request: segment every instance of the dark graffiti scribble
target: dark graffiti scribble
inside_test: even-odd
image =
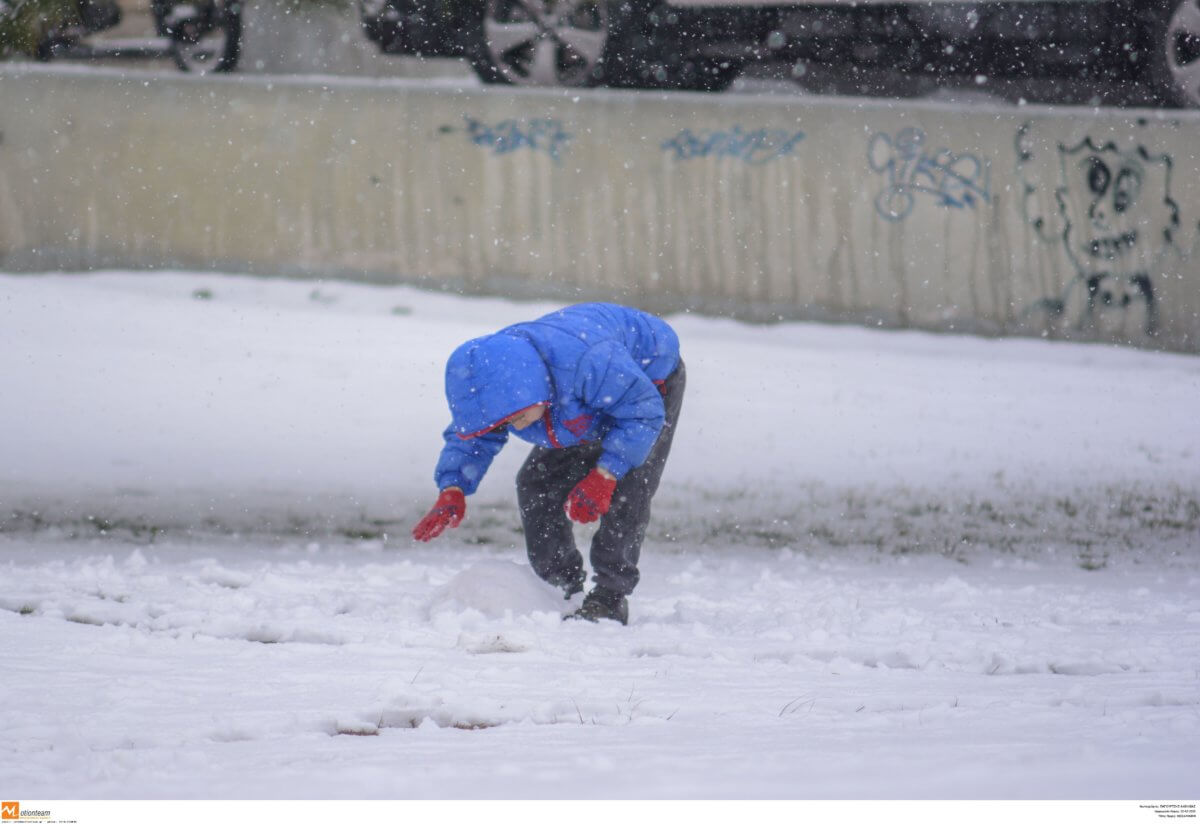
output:
[[[930,151],[925,148],[927,137],[924,131],[914,128],[905,128],[893,135],[878,133],[871,138],[868,150],[868,159],[871,170],[885,176],[887,184],[874,201],[880,217],[893,222],[902,221],[912,213],[918,194],[932,197],[938,206],[957,209],[975,208],[981,203],[990,203],[990,163],[973,154],[957,153],[947,148]]]
[[[1081,306],[1073,325],[1077,331],[1105,326],[1125,326],[1112,320],[1116,317],[1124,318],[1134,311],[1140,311],[1142,318],[1139,331],[1148,336],[1155,335],[1158,327],[1157,308],[1152,282],[1148,275],[1142,273],[1129,276],[1106,274],[1094,274],[1072,279],[1061,297],[1039,299],[1032,309],[1042,310],[1055,319],[1066,319],[1074,306]]]

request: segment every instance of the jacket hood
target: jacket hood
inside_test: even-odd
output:
[[[501,332],[468,341],[457,348],[448,359],[445,375],[445,391],[452,418],[452,428],[459,437],[468,438],[484,433],[525,408],[541,403],[547,403],[551,398],[551,383],[548,368],[535,348],[526,338]]]

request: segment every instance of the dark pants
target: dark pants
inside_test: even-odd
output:
[[[531,567],[543,580],[568,590],[575,588],[584,580],[582,555],[576,547],[571,524],[563,508],[570,492],[596,465],[602,451],[601,443],[591,443],[556,449],[535,446],[517,475],[517,493]],[[686,381],[683,360],[664,384],[665,425],[645,461],[624,476],[616,485],[610,510],[601,519],[591,545],[590,557],[595,584],[628,596],[639,581],[638,563],[642,541],[650,518],[651,500],[657,489],[670,449],[681,407]]]

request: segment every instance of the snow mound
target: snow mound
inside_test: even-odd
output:
[[[537,725],[579,723],[579,710],[572,702],[564,700],[533,700],[464,695],[453,689],[429,690],[411,686],[399,690],[384,702],[363,712],[333,719],[331,724],[322,725],[326,733],[333,735],[376,735],[387,729],[417,729],[429,723],[433,728],[450,728],[462,730],[482,730],[509,724],[531,723]]]
[[[509,561],[487,560],[473,564],[457,574],[446,584],[437,589],[432,597],[429,612],[431,616],[444,611],[460,612],[473,609],[489,618],[501,618],[545,612],[562,612],[564,602],[558,590],[541,581],[528,566]]]
[[[507,632],[503,634],[497,633],[464,633],[458,638],[457,647],[471,654],[488,654],[525,652],[534,648],[535,644],[534,637],[526,633]]]

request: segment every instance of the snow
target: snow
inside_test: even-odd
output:
[[[688,366],[688,396],[646,544],[629,627],[561,621],[570,604],[526,567],[511,481],[526,448],[511,442],[470,504],[462,527],[425,546],[407,533],[435,496],[431,475],[447,413],[440,390],[444,358],[458,342],[554,307],[386,287],[202,273],[0,276],[0,789],[22,798],[761,798],[1164,799],[1197,797],[1200,737],[1200,358],[1134,349],[796,324],[757,326],[688,315],[673,316]]]

